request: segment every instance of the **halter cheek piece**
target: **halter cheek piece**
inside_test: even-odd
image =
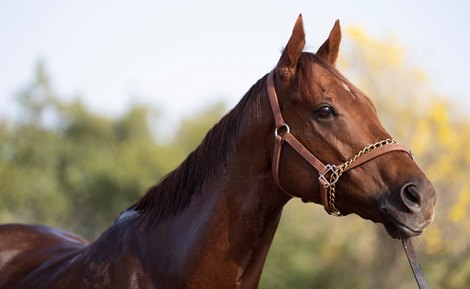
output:
[[[311,166],[317,170],[319,174],[320,192],[321,201],[327,213],[331,215],[339,216],[343,215],[335,205],[335,186],[339,178],[342,174],[379,156],[394,151],[403,151],[412,156],[409,150],[404,146],[391,139],[382,140],[366,147],[349,160],[339,165],[324,164],[316,157],[298,140],[292,134],[288,125],[283,119],[273,81],[274,70],[269,73],[267,80],[267,87],[268,95],[276,126],[274,133],[275,140],[274,142],[272,171],[275,183],[283,192],[292,197],[295,197],[285,189],[281,185],[279,177],[279,167],[282,147],[285,141],[306,160]]]

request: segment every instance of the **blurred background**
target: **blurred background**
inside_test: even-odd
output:
[[[469,56],[470,1],[323,1],[241,1],[226,3],[219,1],[21,1],[5,0],[0,3],[0,223],[15,222],[40,223],[62,228],[94,240],[125,209],[163,176],[172,170],[197,146],[207,130],[240,99],[253,83],[274,67],[289,36],[298,14],[302,12],[307,36],[307,50],[314,52],[326,38],[336,19],[342,20],[343,36],[339,69],[372,99],[385,126],[395,138],[411,147],[416,159],[439,191],[435,222],[414,243],[431,288],[469,288],[470,284],[470,173]],[[334,218],[325,214],[321,206],[304,204],[294,199],[286,207],[263,273],[260,288],[417,288],[399,242],[390,239],[381,226],[354,216]]]

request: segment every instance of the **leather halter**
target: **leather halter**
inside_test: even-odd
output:
[[[341,174],[384,154],[394,151],[404,151],[412,157],[410,152],[406,147],[391,140],[385,140],[367,147],[347,162],[337,166],[329,164],[324,164],[305,147],[290,131],[289,127],[283,118],[274,84],[274,69],[268,74],[267,81],[267,88],[269,100],[275,121],[274,142],[272,171],[274,180],[277,186],[290,197],[296,197],[281,186],[279,175],[279,170],[282,147],[285,141],[310,164],[319,174],[320,192],[321,202],[328,214],[339,216],[343,214],[335,207],[334,202],[335,198],[334,193],[334,187]],[[336,173],[336,178],[327,179],[327,175]],[[338,168],[342,168],[338,175]],[[380,146],[374,146],[380,143]],[[372,149],[365,150],[370,147]]]

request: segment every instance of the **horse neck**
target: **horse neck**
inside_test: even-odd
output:
[[[189,204],[180,212],[164,219],[153,225],[146,236],[140,240],[141,256],[160,256],[143,262],[152,269],[155,280],[166,280],[175,288],[174,284],[180,282],[193,285],[198,288],[231,288],[237,284],[238,288],[253,288],[257,286],[263,265],[278,224],[283,206],[288,199],[274,188],[271,172],[270,155],[272,141],[268,140],[272,134],[267,126],[272,122],[265,120],[266,116],[257,119],[247,116],[253,114],[245,112],[240,120],[235,149],[227,150],[228,156],[215,167],[215,172],[207,177],[197,191],[193,193]],[[262,106],[267,106],[267,99]]]

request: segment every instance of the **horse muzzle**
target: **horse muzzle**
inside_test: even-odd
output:
[[[430,182],[423,176],[422,181],[412,182],[406,182],[400,189],[399,194],[394,194],[393,197],[386,198],[380,207],[385,228],[390,236],[397,239],[403,239],[420,235],[432,222],[434,218],[434,210],[436,199],[436,193]]]

